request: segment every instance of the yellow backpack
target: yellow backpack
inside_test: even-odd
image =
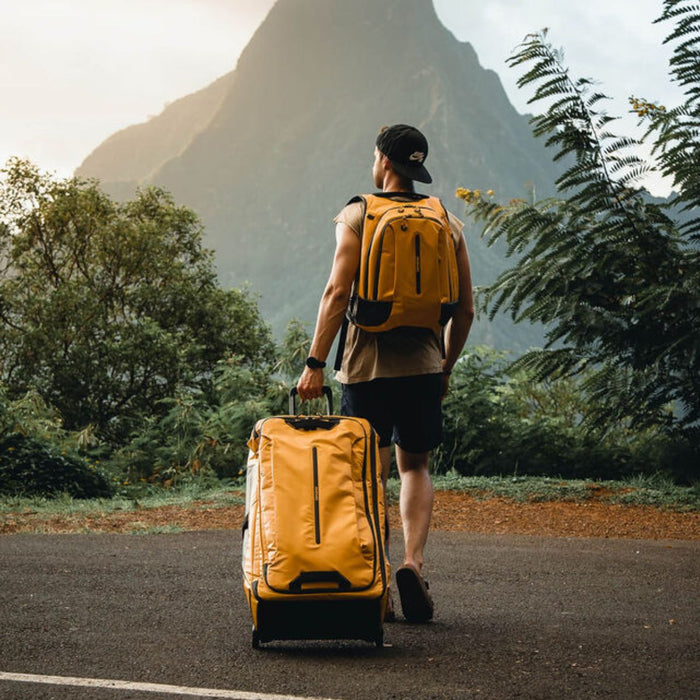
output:
[[[382,332],[399,327],[431,328],[438,336],[453,314],[459,298],[458,274],[455,247],[447,213],[440,200],[436,197],[401,193],[403,198],[409,197],[411,201],[399,201],[383,194],[360,196],[350,201],[364,201],[365,209],[363,227],[360,265],[348,311],[349,320],[365,331]]]

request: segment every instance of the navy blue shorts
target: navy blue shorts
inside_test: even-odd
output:
[[[380,437],[380,447],[390,446],[392,441],[408,452],[415,453],[429,452],[442,442],[442,374],[430,374],[398,378],[382,378],[367,382],[342,385],[341,415],[367,418]]]

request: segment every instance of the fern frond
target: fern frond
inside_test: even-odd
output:
[[[592,110],[595,105],[599,102],[605,100],[610,100],[611,98],[603,93],[597,92],[589,96],[585,101],[585,105],[588,110]]]
[[[602,153],[605,155],[612,155],[623,149],[638,147],[641,143],[638,139],[626,136],[616,137],[611,134],[605,134],[604,137],[611,142],[602,147]]]
[[[584,363],[583,358],[577,353],[570,349],[557,349],[555,350],[531,350],[513,362],[509,369],[513,372],[524,372],[533,377],[534,381],[543,381],[557,374],[562,376],[576,374],[582,370]]]

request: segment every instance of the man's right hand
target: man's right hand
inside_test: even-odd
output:
[[[325,378],[323,369],[312,369],[306,366],[297,384],[297,389],[299,397],[302,402],[322,397]]]

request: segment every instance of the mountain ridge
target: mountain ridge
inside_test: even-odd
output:
[[[198,117],[179,132],[170,153],[149,170],[131,165],[132,181],[112,177],[118,168],[100,166],[100,151],[107,148],[109,139],[87,158],[76,174],[100,177],[107,191],[120,196],[138,184],[157,184],[171,191],[179,202],[196,209],[206,228],[205,245],[214,249],[222,283],[237,286],[249,283],[259,294],[262,311],[278,333],[292,316],[312,324],[333,256],[332,218],[352,195],[372,189],[370,171],[374,140],[381,124],[412,123],[425,132],[431,146],[427,162],[435,182],[424,191],[441,196],[449,208],[462,218],[452,195],[458,186],[495,190],[500,200],[523,195],[530,180],[541,195],[551,191],[558,172],[541,144],[533,138],[526,117],[519,115],[510,103],[496,73],[481,67],[471,43],[458,41],[440,22],[430,1],[415,0],[278,0],[239,58],[235,70],[183,100],[190,106],[203,105]],[[541,340],[541,334],[500,317],[491,323],[481,318],[471,340],[521,349]],[[502,249],[487,247],[474,230],[466,230],[477,285],[488,283],[505,267]],[[149,129],[129,133],[132,151]],[[158,117],[172,117],[172,105]],[[156,120],[150,128],[162,128]]]

